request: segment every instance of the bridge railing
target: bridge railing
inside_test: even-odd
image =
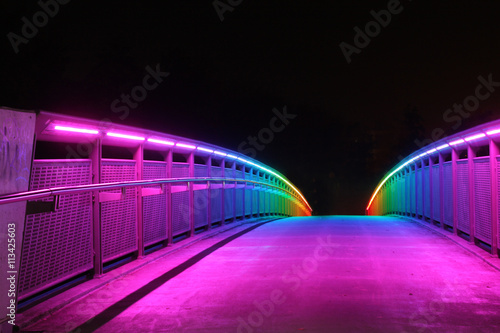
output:
[[[439,140],[415,152],[403,160],[384,176],[378,185],[369,201],[366,211],[368,215],[381,215],[394,214],[412,217],[438,226],[462,237],[497,256],[500,244],[499,207],[499,180],[500,171],[497,166],[500,160],[500,120],[487,123]]]
[[[300,191],[279,172],[257,161],[229,150],[206,143],[152,131],[43,112],[39,112],[36,116],[34,157],[31,162],[28,191],[0,194],[0,208],[19,203],[26,203],[26,210],[19,271],[18,301],[27,302],[50,290],[83,277],[98,277],[123,262],[142,257],[153,251],[204,231],[237,221],[269,217],[310,215],[312,210]]]

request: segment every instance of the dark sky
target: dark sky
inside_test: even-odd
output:
[[[152,129],[205,141],[236,150],[241,143],[270,125],[274,108],[296,115],[257,155],[257,159],[281,171],[304,192],[317,214],[362,213],[374,187],[383,175],[402,157],[418,148],[414,140],[430,139],[433,129],[441,128],[448,134],[500,117],[500,91],[493,91],[467,118],[461,116],[453,121],[442,119],[446,111],[475,93],[479,75],[500,83],[500,46],[499,1],[441,1],[405,0],[393,8],[396,1],[218,1],[233,10],[224,12],[221,21],[212,1],[117,1],[111,2],[73,1],[49,7],[53,15],[45,20],[38,1],[1,1],[2,51],[0,105],[24,109],[39,109],[99,119],[107,118],[118,123]],[[147,66],[171,73],[124,117],[124,112],[113,112],[112,102],[143,83]],[[394,10],[389,23],[373,32],[369,42],[353,54],[349,65],[339,45],[343,42],[354,46],[355,27],[365,30],[366,24],[375,19],[370,11],[387,10],[388,6]],[[22,41],[24,25],[33,23],[38,20],[38,31]],[[25,27],[25,35],[31,32]]]

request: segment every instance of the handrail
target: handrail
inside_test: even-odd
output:
[[[382,187],[392,176],[405,167],[413,162],[436,153],[450,149],[457,145],[478,140],[486,140],[500,136],[500,120],[495,120],[454,134],[443,138],[419,149],[410,154],[388,171],[381,179],[371,196],[366,209],[368,211],[372,203]]]
[[[251,183],[259,185],[263,185],[268,187],[275,188],[292,195],[294,198],[299,199],[294,192],[292,192],[275,185],[263,182],[246,179],[238,178],[210,177],[196,177],[194,178],[165,178],[159,179],[118,182],[95,184],[82,185],[67,187],[59,187],[44,189],[0,195],[0,205],[5,204],[30,200],[40,199],[58,195],[69,194],[73,194],[98,190],[107,190],[126,187],[132,187],[147,186],[159,184],[174,183],[197,182],[230,182]]]

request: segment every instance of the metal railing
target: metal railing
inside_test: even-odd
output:
[[[373,193],[365,212],[370,215],[381,215],[394,214],[416,218],[438,226],[463,238],[495,255],[499,255],[500,237],[499,203],[500,151],[500,119],[473,128],[442,139],[415,152],[403,160],[384,176]]]

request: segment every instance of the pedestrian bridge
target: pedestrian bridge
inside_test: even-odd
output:
[[[446,139],[409,156],[384,176],[367,205],[367,216],[311,216],[312,210],[302,193],[281,172],[236,152],[202,142],[151,131],[44,112],[33,113],[2,109],[0,115],[3,128],[0,204],[2,243],[13,250],[2,255],[2,270],[9,273],[0,286],[11,296],[0,301],[7,311],[2,323],[3,332],[11,332],[13,323],[26,332],[360,332],[386,332],[463,331],[498,332],[500,299],[498,246],[497,141],[500,122],[489,123]]]

